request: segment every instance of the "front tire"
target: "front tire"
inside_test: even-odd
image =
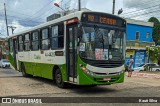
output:
[[[55,81],[56,83],[59,88],[65,88],[66,86],[66,85],[63,81],[61,71],[58,69],[56,69],[55,76]]]

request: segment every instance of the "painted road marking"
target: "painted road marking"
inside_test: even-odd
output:
[[[132,72],[132,76],[142,77],[149,78],[156,78],[160,79],[160,75],[154,74],[141,73],[136,72]],[[127,75],[127,74],[126,73],[126,75]]]

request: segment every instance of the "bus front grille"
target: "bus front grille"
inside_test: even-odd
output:
[[[119,67],[123,65],[123,62],[111,62],[107,63],[95,63],[89,64],[96,67],[108,68],[112,68]]]

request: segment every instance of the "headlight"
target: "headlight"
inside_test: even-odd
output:
[[[121,71],[116,73],[119,75],[124,73],[124,70]]]
[[[89,70],[84,66],[80,64],[81,70],[87,74],[93,76],[95,74]]]

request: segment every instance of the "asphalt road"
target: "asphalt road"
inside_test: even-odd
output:
[[[125,77],[125,82],[120,84],[106,85],[98,86],[94,87],[84,86],[80,86],[70,85],[68,88],[64,89],[59,88],[50,80],[45,79],[37,77],[33,77],[27,78],[22,77],[22,74],[11,69],[0,69],[0,85],[1,83],[0,90],[0,95],[1,97],[8,96],[28,97],[160,97],[160,79],[152,78],[130,77],[132,78]],[[158,104],[153,104],[156,105]]]

